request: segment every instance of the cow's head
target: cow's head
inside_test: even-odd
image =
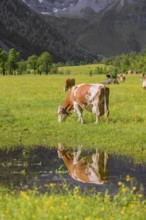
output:
[[[60,105],[59,107],[58,105],[58,122],[61,122],[65,120],[68,115],[68,113],[64,107]]]

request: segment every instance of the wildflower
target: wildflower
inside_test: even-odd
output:
[[[123,186],[122,191],[124,194],[127,190],[127,188],[125,187],[124,188]]]
[[[105,208],[103,207],[100,209],[103,211],[105,211]]]
[[[143,194],[138,194],[138,197],[141,198],[143,197]]]
[[[50,205],[51,204],[50,200],[48,200],[45,202],[45,206],[47,209]]]
[[[90,216],[87,216],[87,218],[86,216],[84,220],[90,220]]]
[[[29,200],[30,199],[28,195],[27,196],[26,192],[22,191],[21,190],[20,195],[27,200]]]
[[[128,175],[127,174],[126,179],[127,182],[130,181],[130,176]]]
[[[132,189],[134,192],[136,190],[136,186],[133,186]]]
[[[136,204],[132,203],[128,205],[132,208],[136,207],[135,206],[135,205]]]
[[[124,211],[122,209],[120,213],[123,215],[124,213]]]
[[[118,186],[121,186],[122,184],[123,183],[119,181],[118,184]]]

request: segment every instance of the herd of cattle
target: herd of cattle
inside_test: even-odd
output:
[[[75,79],[73,78],[68,78],[65,83],[64,91],[65,91],[69,90],[68,94],[65,100],[63,105],[59,105],[58,110],[58,122],[61,122],[67,118],[71,112],[76,112],[78,116],[78,122],[79,122],[83,123],[83,119],[82,114],[84,109],[91,112],[96,115],[96,119],[95,123],[98,123],[100,115],[104,115],[105,121],[108,122],[109,112],[109,88],[104,85],[106,84],[110,84],[105,81],[105,83],[99,84],[89,84],[85,83],[77,85],[75,83]],[[145,74],[141,73],[140,78],[142,81],[142,89],[146,91],[146,78]],[[121,74],[116,77],[116,82],[118,81],[124,84],[126,80],[126,76],[122,74]],[[107,75],[107,78],[110,78],[110,75]]]

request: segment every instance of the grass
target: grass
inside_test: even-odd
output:
[[[87,65],[75,66],[69,66],[59,67],[59,71],[63,72],[65,74],[69,73],[75,75],[89,75],[89,72],[92,71],[93,73],[96,72],[97,68],[103,68],[103,70],[106,66],[107,70],[109,70],[113,67],[111,66],[107,66],[103,64],[91,64],[93,65],[88,64]]]
[[[70,147],[77,147],[81,145],[85,148],[99,148],[115,154],[127,155],[135,160],[136,164],[146,162],[146,137],[145,133],[146,123],[146,107],[145,103],[146,97],[146,92],[142,92],[141,87],[141,82],[138,75],[133,75],[127,76],[126,83],[117,85],[109,85],[110,89],[110,119],[107,125],[101,117],[99,124],[95,125],[95,116],[85,111],[83,116],[86,123],[82,125],[78,123],[76,114],[72,114],[64,123],[59,124],[57,120],[57,108],[59,104],[62,104],[67,94],[63,92],[63,88],[65,80],[68,76],[64,75],[51,75],[45,76],[24,75],[20,76],[0,76],[0,149],[18,148],[21,144],[24,148],[39,146],[42,145],[48,147],[57,147],[58,143],[62,143]],[[54,220],[59,219],[104,220],[108,219],[123,220],[134,220],[132,219],[144,220],[146,215],[146,202],[141,192],[136,192],[135,186],[128,187],[124,184],[119,182],[119,191],[115,196],[111,197],[107,192],[103,195],[94,193],[89,196],[82,193],[76,188],[72,191],[66,190],[65,195],[61,194],[40,194],[36,191],[18,192],[11,192],[0,186],[0,219],[5,220],[19,220],[36,219],[43,220],[47,219]],[[94,75],[90,78],[88,74],[81,74],[77,75],[72,73],[69,77],[75,76],[77,84],[85,82],[94,83],[102,82],[106,79],[104,75]],[[51,183],[48,187],[52,187]]]
[[[95,116],[87,111],[84,111],[83,116],[85,123],[82,125],[77,122],[77,116],[74,112],[64,123],[59,124],[57,120],[57,109],[59,104],[63,104],[64,100],[68,94],[63,92],[63,88],[65,80],[68,76],[64,75],[51,75],[45,76],[23,75],[21,76],[0,76],[0,131],[0,148],[14,148],[20,146],[29,147],[41,145],[47,147],[56,146],[60,143],[64,143],[69,147],[76,147],[79,145],[90,148],[103,148],[109,152],[116,153],[124,155],[128,155],[133,158],[138,162],[145,161],[146,155],[146,137],[145,133],[146,123],[146,107],[145,103],[146,95],[146,91],[142,92],[140,77],[137,75],[133,75],[127,76],[126,84],[113,85],[109,85],[110,89],[110,119],[108,124],[106,124],[102,117],[98,125],[95,124]],[[82,74],[75,76],[76,80],[76,84],[87,82],[88,83],[95,83],[102,82],[106,79],[104,75],[93,75],[92,77]],[[75,75],[69,75],[69,77],[73,77]]]
[[[91,196],[80,193],[79,188],[76,188],[70,192],[67,189],[65,184],[64,187],[66,190],[66,195],[50,193],[52,194],[48,195],[47,193],[43,194],[40,194],[36,191],[20,191],[20,193],[16,194],[13,192],[9,193],[5,190],[6,191],[0,190],[0,202],[1,206],[0,213],[0,219],[5,220],[9,219],[14,220],[29,220],[27,219],[43,220],[47,219],[54,220],[61,219],[75,220],[79,219],[84,220],[105,220],[112,219],[129,220],[137,219],[140,220],[144,220],[146,213],[146,200],[143,199],[143,193],[134,193],[137,187],[133,186],[130,190],[124,183],[119,182],[119,192],[112,198],[106,191],[104,195],[95,193]],[[51,184],[47,186],[53,188]]]

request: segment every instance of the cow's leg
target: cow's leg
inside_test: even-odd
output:
[[[79,151],[73,153],[74,157],[73,162],[73,164],[77,164],[79,160],[79,157],[81,153],[81,150],[77,150]]]
[[[80,107],[75,101],[74,104],[74,110],[77,112],[78,116],[78,122],[84,123],[83,122],[82,113],[83,111]]]
[[[109,111],[107,110],[104,115],[104,117],[107,124],[109,120],[109,119],[108,115],[109,117]]]
[[[107,164],[108,156],[107,152],[104,152],[104,174],[106,172],[107,168]]]
[[[100,170],[99,163],[99,155],[98,150],[95,151],[97,152],[92,155],[92,166],[94,169],[96,173],[100,180],[100,175],[99,168]],[[103,182],[102,181],[102,183],[103,183]]]
[[[99,160],[99,155],[98,150],[95,151],[97,152],[93,154],[92,157],[93,164],[97,164]]]
[[[93,105],[92,112],[96,115],[96,119],[95,123],[96,125],[99,121],[99,119],[100,113],[99,106],[98,102],[95,102]]]

